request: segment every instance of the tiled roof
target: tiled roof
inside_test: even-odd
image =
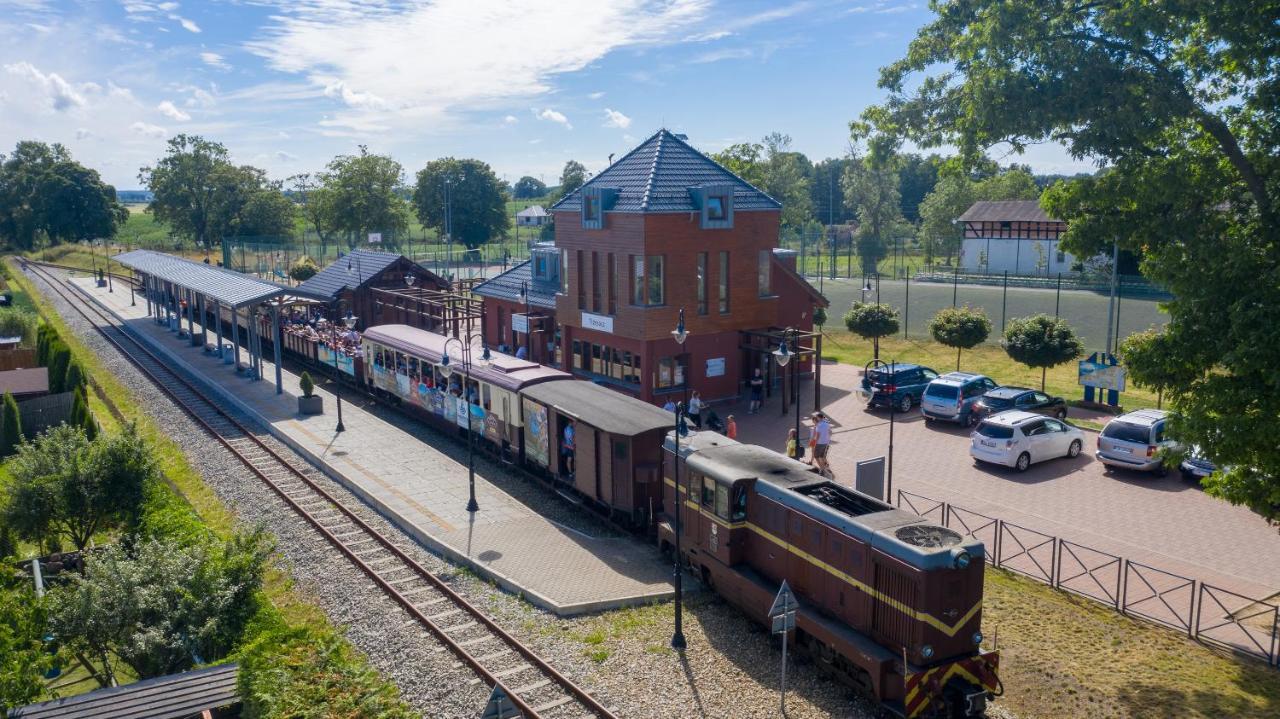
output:
[[[731,172],[666,129],[662,129],[590,180],[583,187],[616,188],[619,192],[616,202],[608,212],[659,213],[697,211],[688,189],[702,185],[732,185],[734,189],[733,211],[777,210],[782,207],[778,201]],[[581,188],[560,199],[551,209],[559,211],[581,211]]]
[[[132,250],[112,257],[122,265],[185,288],[193,289],[224,304],[235,306],[240,306],[282,295],[292,295],[319,298],[302,287],[293,288],[262,280],[231,270],[185,259],[164,253],[147,250]]]
[[[298,289],[332,299],[345,289],[354,289],[361,284],[368,282],[399,259],[401,255],[393,253],[360,249],[356,249],[339,258],[315,275],[299,285]]]
[[[8,715],[10,719],[88,719],[94,717],[111,717],[115,719],[181,719],[198,715],[205,710],[231,706],[240,703],[237,686],[238,664],[227,664],[144,680],[123,686],[99,689],[86,693],[14,709]]]
[[[528,260],[472,288],[472,294],[519,303],[525,301],[520,296],[521,286],[527,286],[529,290],[529,304],[534,307],[554,310],[556,306],[555,297],[556,291],[555,286],[540,282],[535,283],[532,279],[531,264]]]
[[[1061,221],[1047,215],[1036,200],[1014,200],[1010,201],[977,201],[960,216],[959,220],[963,222],[991,222],[1008,221],[1041,222],[1056,223]]]
[[[543,217],[548,215],[547,211],[540,205],[532,205],[518,212],[516,217]]]

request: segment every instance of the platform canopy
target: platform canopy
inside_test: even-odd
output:
[[[8,719],[93,719],[103,717],[118,719],[183,719],[200,715],[202,711],[240,704],[237,686],[238,665],[228,664],[145,680],[123,686],[101,689],[67,698],[57,699],[12,710]]]
[[[239,307],[275,299],[292,298],[300,300],[323,301],[328,298],[320,294],[259,279],[234,271],[150,250],[135,250],[117,255],[112,258],[126,267],[177,286],[190,289],[228,306]]]

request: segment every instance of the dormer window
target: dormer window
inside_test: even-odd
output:
[[[618,193],[617,188],[588,185],[581,188],[581,206],[582,228],[587,229],[604,229],[604,213],[612,208]]]
[[[600,218],[600,198],[593,195],[587,195],[583,197],[583,216],[584,222],[598,222]]]
[[[728,197],[721,195],[707,197],[707,219],[713,221],[722,221],[727,219],[727,207],[729,203]]]
[[[733,213],[734,187],[730,185],[716,184],[691,187],[690,192],[700,210],[700,228],[705,229],[731,229],[733,225]]]

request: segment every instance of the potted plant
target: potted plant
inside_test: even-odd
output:
[[[300,414],[307,415],[323,414],[322,397],[314,395],[314,383],[308,372],[304,371],[301,376],[299,382],[300,389],[303,394],[298,399],[298,410]]]

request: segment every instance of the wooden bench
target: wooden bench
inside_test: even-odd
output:
[[[215,353],[216,349],[215,345],[212,343],[206,343],[204,347],[204,352],[207,354],[211,354]]]

